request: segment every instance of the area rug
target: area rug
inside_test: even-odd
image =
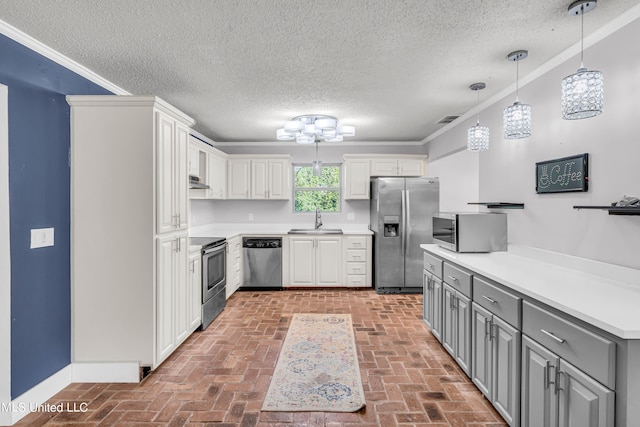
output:
[[[360,374],[351,317],[349,314],[294,314],[279,356],[273,376],[262,407],[262,411],[274,411],[295,412],[299,411],[328,412],[354,412],[365,406],[364,394]]]

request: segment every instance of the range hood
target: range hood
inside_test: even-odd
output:
[[[201,182],[199,177],[190,175],[189,178],[189,188],[192,189],[208,189],[211,187],[210,186]]]

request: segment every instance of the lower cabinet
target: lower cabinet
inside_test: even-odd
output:
[[[226,271],[227,274],[226,279],[226,297],[227,299],[235,292],[239,289],[241,281],[241,244],[242,240],[240,236],[236,236],[227,240],[227,256],[226,258],[227,262]]]
[[[467,375],[471,376],[471,300],[463,294],[444,282],[442,301],[442,343],[445,349],[451,354],[462,369]]]
[[[318,237],[306,235],[289,237],[289,284],[293,286],[344,286],[341,266],[343,262],[342,253],[342,236],[328,236]]]
[[[190,333],[189,309],[187,285],[187,263],[188,239],[186,234],[172,235],[157,238],[157,283],[156,296],[157,300],[156,317],[156,365],[160,364]]]
[[[521,406],[523,427],[610,427],[614,427],[614,403],[615,393],[588,375],[524,334],[522,340],[522,391]]]
[[[423,269],[423,319],[435,337],[441,341],[442,315],[442,291],[443,287],[442,282],[439,278]]]
[[[474,302],[472,306],[472,354],[471,361],[472,381],[495,407],[509,425],[513,426],[519,424],[520,392],[520,341],[521,333],[509,324]]]
[[[200,326],[202,322],[202,257],[200,249],[189,254],[188,264],[187,297],[189,308],[188,316],[189,320],[189,329],[194,330]]]

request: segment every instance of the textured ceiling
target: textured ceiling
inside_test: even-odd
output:
[[[445,115],[461,115],[478,104],[476,95],[467,87],[478,80],[488,83],[481,99],[487,99],[515,82],[515,65],[505,59],[508,52],[527,48],[530,57],[520,63],[520,78],[580,40],[580,19],[567,15],[568,0],[223,0],[27,0],[0,0],[0,19],[13,26],[135,95],[158,95],[196,119],[195,129],[218,142],[275,141],[275,130],[293,116],[310,113],[335,115],[345,124],[356,126],[356,136],[348,141],[421,141],[443,126],[435,123]],[[600,0],[596,9],[584,17],[585,36],[637,4],[638,0]]]

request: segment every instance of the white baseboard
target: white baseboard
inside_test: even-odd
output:
[[[36,411],[44,403],[57,393],[74,382],[117,383],[136,383],[140,381],[139,363],[75,363],[67,366],[35,386],[12,401],[0,400],[0,426],[11,426],[30,413]]]

